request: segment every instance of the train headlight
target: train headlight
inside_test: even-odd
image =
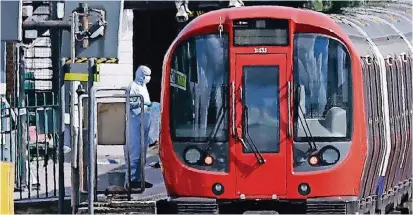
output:
[[[302,196],[306,196],[306,195],[310,194],[311,190],[311,188],[308,183],[302,183],[298,186],[298,190],[299,194],[304,195]]]
[[[200,150],[196,147],[188,147],[184,152],[184,158],[185,162],[186,162],[193,165],[199,163],[201,159],[201,154]]]
[[[224,193],[224,187],[223,185],[219,183],[215,183],[215,185],[214,183],[212,187],[212,191],[215,195],[219,196],[217,195],[220,195]]]
[[[208,155],[204,158],[204,163],[209,166],[210,165],[212,165],[214,161],[214,158],[212,156]]]
[[[340,158],[340,154],[338,150],[334,147],[330,146],[327,146],[323,148],[320,153],[320,157],[323,162],[324,163],[330,165],[334,164],[338,162]]]
[[[319,164],[319,158],[316,156],[311,156],[309,159],[309,161],[310,165],[315,166],[318,164]]]

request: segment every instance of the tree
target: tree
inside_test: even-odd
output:
[[[339,13],[341,12],[343,8],[350,7],[356,7],[361,6],[363,2],[366,2],[363,0],[343,1],[329,0],[324,1],[320,0],[310,0],[308,4],[307,3],[307,8],[317,11],[321,12],[332,13]]]

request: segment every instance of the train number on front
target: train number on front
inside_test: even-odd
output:
[[[263,48],[254,48],[254,53],[267,53],[267,48],[261,47]]]

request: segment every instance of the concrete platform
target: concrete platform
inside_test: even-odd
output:
[[[37,160],[31,163],[32,176],[30,181],[35,183],[37,178],[37,169],[39,170],[38,182],[40,183],[40,188],[36,190],[31,185],[30,193],[28,189],[21,192],[17,191],[14,194],[16,204],[23,203],[31,203],[47,204],[48,201],[53,202],[57,209],[58,187],[58,164],[53,164],[53,161],[49,161],[46,166],[44,161],[38,161],[39,164],[37,168]],[[123,146],[98,146],[98,164],[97,168],[98,172],[98,179],[97,183],[98,191],[104,192],[109,184],[108,179],[108,172],[113,170],[126,169],[123,154]],[[155,199],[159,199],[166,198],[166,191],[163,180],[162,174],[160,169],[155,169],[149,166],[150,163],[159,160],[157,153],[157,148],[148,150],[147,159],[147,163],[145,169],[145,176],[147,181],[151,182],[154,186],[150,189],[146,189],[144,193],[140,194],[133,194],[132,197],[134,201],[151,201]],[[71,189],[71,170],[70,159],[66,159],[64,166],[64,178],[66,199],[70,199]],[[70,152],[64,156],[67,157],[71,157]]]

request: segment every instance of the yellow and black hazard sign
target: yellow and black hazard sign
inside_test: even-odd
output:
[[[115,64],[119,63],[119,59],[117,58],[95,58],[96,60],[95,62],[98,64]],[[75,58],[75,63],[88,63],[88,59],[91,59],[89,58],[83,57],[81,58]],[[66,59],[66,61],[67,64],[71,64],[71,58]]]

